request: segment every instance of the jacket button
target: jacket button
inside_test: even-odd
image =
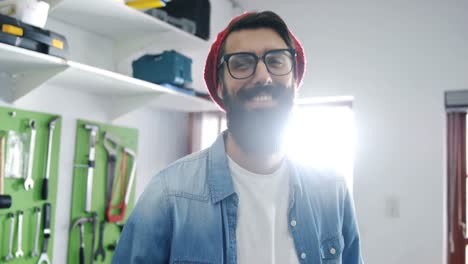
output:
[[[336,253],[336,249],[332,247],[330,250],[330,253],[333,255],[337,254]]]
[[[300,259],[305,259],[306,257],[306,253],[302,252],[300,257],[302,258]]]
[[[292,220],[290,223],[291,226],[294,227],[295,227],[297,223],[296,220]]]

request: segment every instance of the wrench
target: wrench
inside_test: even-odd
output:
[[[15,257],[18,258],[25,256],[22,250],[22,233],[23,215],[23,211],[19,211],[18,214],[18,220],[17,239],[17,250],[15,254]]]
[[[49,124],[49,131],[48,144],[47,153],[46,168],[45,177],[43,180],[42,190],[41,197],[44,201],[48,199],[48,185],[50,169],[51,157],[52,147],[53,135],[56,122],[58,121],[58,117],[55,117]]]
[[[97,261],[99,256],[101,256],[101,262],[105,261],[106,256],[105,251],[103,245],[103,239],[104,233],[105,221],[102,221],[100,224],[99,230],[100,234],[98,245],[98,247],[94,254],[94,260]]]
[[[49,203],[45,203],[44,206],[43,210],[44,214],[44,225],[43,234],[44,238],[43,243],[42,252],[38,261],[38,264],[47,263],[45,264],[50,264],[50,262],[49,258],[47,254],[48,248],[48,244],[51,234],[50,226],[51,214],[51,204]]]
[[[39,207],[35,207],[34,210],[36,214],[36,224],[35,233],[34,248],[32,253],[32,257],[35,257],[39,255],[39,249],[38,251],[40,225],[41,215],[41,211]]]
[[[34,185],[34,182],[32,178],[32,174],[34,155],[35,146],[36,132],[36,124],[35,120],[30,120],[29,125],[31,129],[30,143],[29,148],[29,156],[28,165],[27,176],[25,181],[24,184],[25,189],[28,190],[32,189]]]
[[[13,213],[8,213],[8,217],[10,220],[10,224],[9,241],[9,247],[7,256],[5,258],[6,261],[13,259],[13,253],[12,255],[13,248],[14,228],[15,224],[14,215]]]

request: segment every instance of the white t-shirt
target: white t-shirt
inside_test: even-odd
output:
[[[289,175],[287,166],[284,161],[280,168],[271,174],[255,174],[243,168],[228,157],[228,161],[235,188],[239,198],[238,216],[236,233],[237,239],[237,256],[239,264],[299,264],[293,240],[288,228],[288,215],[287,217],[289,198]]]

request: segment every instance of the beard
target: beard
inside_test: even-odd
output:
[[[277,153],[282,149],[284,132],[289,121],[295,96],[294,87],[290,87],[278,85],[256,86],[252,88],[240,88],[234,95],[230,95],[225,84],[223,86],[223,103],[226,111],[227,127],[235,142],[239,145],[243,152],[260,156],[265,156]],[[277,102],[276,106],[248,109],[246,105],[248,101],[263,93],[271,95],[273,100]]]

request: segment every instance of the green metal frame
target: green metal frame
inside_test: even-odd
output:
[[[42,211],[44,203],[48,202],[52,204],[51,217],[51,229],[52,233],[48,248],[48,255],[50,260],[52,260],[53,253],[55,218],[57,195],[58,169],[61,132],[61,117],[57,115],[28,111],[17,109],[4,107],[0,107],[0,133],[6,135],[9,130],[30,134],[28,124],[30,119],[34,119],[36,123],[36,140],[33,167],[33,174],[34,186],[32,190],[26,191],[23,185],[24,179],[5,178],[4,183],[4,193],[12,196],[12,207],[8,209],[0,209],[0,263],[6,263],[5,258],[8,252],[8,245],[10,224],[7,214],[11,212],[15,214],[15,228],[14,233],[16,237],[17,229],[17,213],[20,209],[24,212],[23,225],[22,249],[24,253],[23,258],[15,258],[7,263],[20,264],[37,264],[39,257],[30,257],[34,246],[34,239],[36,223],[36,216],[32,208],[38,206]],[[48,124],[54,117],[59,117],[54,129],[50,168],[48,201],[41,200],[42,182],[45,175],[49,129]],[[39,243],[39,256],[41,251],[43,238],[42,234],[43,218],[42,212],[41,221],[41,229]],[[13,246],[13,254],[16,252],[17,239],[15,236]]]
[[[85,205],[87,170],[86,165],[88,161],[89,143],[89,130],[84,129],[84,124],[91,124],[99,127],[98,138],[96,145],[95,167],[93,179],[92,211],[97,213],[100,223],[105,217],[105,196],[107,169],[107,152],[104,147],[103,143],[104,137],[104,132],[109,132],[118,138],[122,146],[132,149],[137,154],[138,136],[138,130],[133,128],[122,127],[90,121],[78,120],[77,125],[76,135],[75,156],[73,176],[72,198],[70,218],[70,229],[74,220],[80,217],[90,217],[91,213],[84,212]],[[108,249],[108,245],[114,244],[118,239],[120,235],[120,229],[118,225],[113,223],[106,223],[104,231],[104,248],[106,252],[106,258],[104,262],[99,259],[93,263],[111,263],[113,252]],[[69,231],[68,264],[72,264],[79,263],[79,227]],[[90,254],[94,254],[98,244],[99,234],[99,224],[96,231],[95,246],[91,253],[92,228],[92,224],[85,224],[85,257],[86,263],[89,263]],[[133,207],[134,201],[134,191],[136,180],[133,183],[130,199],[126,212],[125,220],[127,219]],[[116,175],[118,174],[119,166],[123,151],[119,150],[116,169]],[[130,166],[128,166],[128,172],[130,172]]]

